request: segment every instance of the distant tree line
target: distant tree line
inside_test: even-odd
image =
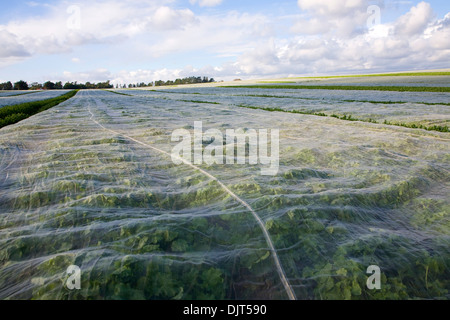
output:
[[[61,81],[55,82],[48,81],[42,84],[35,82],[29,84],[22,80],[21,80],[13,84],[9,81],[4,83],[0,83],[0,90],[47,90],[70,89],[72,90],[77,89],[110,89],[114,87],[109,80],[105,82],[93,83],[88,82],[84,83],[71,82],[67,82],[63,85]],[[193,76],[180,79],[164,81],[160,80],[153,82],[147,84],[143,82],[134,84],[117,84],[115,88],[132,88],[152,86],[160,86],[181,85],[186,84],[209,83],[215,82],[214,78],[202,77],[195,77]]]
[[[209,79],[208,77],[188,77],[181,79],[177,79],[174,81],[170,80],[166,81],[158,80],[160,81],[155,81],[155,86],[163,86],[178,85],[189,84],[206,83],[215,82],[214,78]]]
[[[63,85],[61,81],[55,83],[50,81],[48,81],[43,84],[38,83],[34,82],[30,84],[22,80],[21,80],[13,84],[9,81],[4,83],[0,83],[0,90],[47,90],[70,89],[109,89],[114,87],[109,80],[105,82],[94,83],[86,82],[85,84],[81,83],[73,82],[67,82]]]
[[[142,83],[132,84],[116,84],[116,89],[119,88],[133,88],[142,87],[153,86],[153,82],[151,82],[147,84],[143,82]]]
[[[206,83],[210,83],[215,82],[214,78],[202,77],[196,77],[192,76],[192,77],[181,78],[174,80],[175,81],[171,80],[166,81],[160,80],[153,82],[151,82],[147,84],[143,82],[135,84],[118,84],[117,83],[116,88],[133,88],[153,86],[161,86],[180,85],[189,84]]]

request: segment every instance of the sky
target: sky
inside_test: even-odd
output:
[[[208,76],[217,80],[248,79],[265,79],[298,76],[356,74],[450,68],[450,0],[410,1],[378,0],[292,0],[288,1],[250,0],[143,0],[11,1],[0,0],[0,82],[24,80],[30,82],[61,81],[96,82],[110,80],[115,84],[147,82],[193,76]]]

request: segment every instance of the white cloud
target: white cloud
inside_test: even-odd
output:
[[[298,5],[303,13],[296,23],[291,29],[292,32],[299,34],[322,34],[331,33],[338,36],[351,36],[359,33],[361,29],[365,27],[368,18],[367,9],[370,4],[369,0],[344,0],[340,1],[334,0],[298,0]]]
[[[84,72],[74,72],[64,71],[61,77],[53,80],[56,81],[60,80],[64,82],[68,81],[70,82],[74,81],[83,82],[102,82],[112,78],[113,76],[109,70],[101,68],[97,69]]]
[[[299,19],[291,29],[292,32],[297,33],[309,35],[322,34],[328,32],[331,28],[330,22],[328,20],[324,20],[317,18],[312,18],[308,19]]]
[[[223,1],[224,0],[190,0],[189,2],[193,5],[197,3],[198,3],[200,7],[212,7],[220,5]]]
[[[22,58],[30,56],[30,53],[26,50],[24,46],[18,42],[17,36],[10,32],[0,27],[0,44],[1,42],[0,51],[0,58]]]
[[[193,12],[189,9],[177,10],[172,9],[166,6],[162,6],[157,9],[154,13],[152,17],[149,22],[150,25],[160,30],[168,30],[179,29],[187,26],[195,22],[195,17]]]
[[[190,24],[181,30],[172,30],[165,32],[163,37],[152,43],[148,44],[140,44],[139,52],[145,53],[154,57],[160,57],[168,54],[175,53],[179,54],[191,51],[206,52],[214,55],[237,56],[255,47],[259,41],[265,39],[272,34],[271,23],[267,18],[259,14],[252,14],[233,12],[226,13],[228,14],[209,16],[198,16],[195,23]]]
[[[96,62],[90,61],[84,50],[86,44],[103,44],[102,51],[93,55],[95,60],[103,55],[109,59],[97,60],[98,66],[103,66],[104,61],[123,61],[136,66],[139,62],[156,64],[161,56],[167,61],[169,56],[175,60],[198,54],[199,58],[222,57],[222,62],[212,66],[169,68],[162,67],[151,70],[142,70],[114,72],[104,69],[82,72],[66,72],[62,75],[65,81],[103,81],[109,78],[117,83],[148,82],[159,79],[164,80],[193,75],[203,75],[218,78],[231,79],[235,77],[268,77],[306,74],[398,70],[402,69],[444,67],[450,60],[450,14],[439,20],[435,18],[431,6],[425,2],[419,3],[395,21],[377,25],[369,29],[366,23],[369,16],[366,8],[373,2],[368,0],[327,1],[323,0],[298,0],[298,8],[303,11],[296,15],[292,29],[295,33],[281,38],[276,32],[276,23],[284,18],[254,13],[230,11],[219,14],[215,11],[196,15],[190,10],[176,7],[173,0],[149,0],[136,3],[131,0],[118,1],[78,0],[81,16],[80,29],[67,29],[67,2],[49,8],[46,16],[13,20],[0,26],[0,67],[17,62],[37,54],[71,53],[78,45],[84,48],[76,53],[83,61]],[[29,31],[35,29],[39,25],[39,32]],[[72,63],[78,63],[77,58],[73,58]],[[198,5],[207,3],[196,0]],[[65,61],[72,58],[66,54]],[[184,65],[177,61],[176,66]]]
[[[122,84],[139,83],[143,82],[147,84],[152,81],[159,80],[164,80],[175,79],[181,77],[180,74],[182,70],[177,69],[171,70],[165,68],[157,70],[145,70],[125,71],[121,71],[113,75],[112,79],[112,83],[117,84]]]
[[[402,16],[397,20],[395,28],[395,32],[399,35],[404,36],[411,36],[422,33],[428,25],[433,19],[433,11],[430,4],[425,2],[421,2],[416,6],[412,7],[409,12]]]
[[[333,17],[347,17],[352,14],[356,11],[365,11],[369,5],[369,1],[367,0],[306,0],[298,0],[298,6],[303,10],[308,11],[316,15],[322,16]]]
[[[185,30],[169,30],[166,34],[167,38],[152,46],[152,50],[161,49],[160,54],[179,51],[181,46],[186,50],[210,50],[216,54],[228,54],[236,57],[220,65],[197,68],[190,66],[178,69],[165,68],[150,70],[123,71],[115,73],[104,70],[96,70],[79,74],[66,73],[64,77],[74,79],[91,79],[88,81],[103,81],[110,78],[115,83],[127,83],[148,82],[156,80],[166,80],[195,75],[201,75],[228,80],[238,77],[246,78],[280,77],[299,75],[342,73],[377,72],[416,69],[443,68],[450,62],[450,14],[440,20],[430,20],[422,31],[407,37],[395,32],[409,14],[416,11],[412,9],[392,23],[379,25],[365,32],[349,37],[310,35],[300,35],[284,39],[253,34],[254,30],[250,26],[258,20],[262,25],[271,23],[262,16],[232,13],[219,17],[198,17],[198,23],[191,25]],[[215,38],[210,38],[209,34],[216,34]]]
[[[423,3],[416,6],[392,23],[378,25],[365,32],[355,34],[350,37],[324,34],[320,35],[300,35],[294,38],[270,40],[266,48],[260,47],[241,56],[230,70],[239,70],[241,73],[257,77],[278,75],[283,76],[290,74],[298,75],[307,74],[348,73],[357,72],[439,68],[447,67],[450,60],[450,12],[443,20],[434,20],[428,4]],[[316,10],[322,14],[330,11],[334,14],[339,14],[343,11],[334,7],[320,7]],[[414,18],[418,14],[422,16],[413,22]],[[401,33],[396,31],[403,28]]]
[[[74,47],[88,44],[119,43],[136,36],[157,31],[163,31],[183,28],[195,21],[194,13],[188,9],[181,10],[173,9],[164,5],[172,0],[151,0],[136,2],[128,0],[100,1],[79,0],[75,7],[78,8],[77,12],[67,10],[70,6],[64,2],[51,6],[45,6],[47,13],[42,16],[22,19],[18,18],[0,26],[0,30],[4,30],[8,36],[8,49],[1,52],[2,57],[12,57],[20,52],[19,48],[27,48],[28,54],[50,54],[70,52]]]

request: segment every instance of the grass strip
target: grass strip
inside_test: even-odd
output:
[[[109,90],[103,90],[111,93],[114,93],[119,95],[130,96],[134,96],[129,94],[113,91]]]
[[[386,77],[390,76],[394,77],[405,76],[415,76],[413,77],[420,76],[450,76],[450,72],[446,72],[442,71],[443,72],[413,72],[397,73],[373,74],[353,75],[331,76],[319,76],[313,77],[315,76],[307,77],[290,77],[286,79],[325,79],[346,78],[350,78],[373,77]]]
[[[16,123],[40,112],[44,111],[57,105],[73,97],[80,90],[74,90],[62,95],[54,98],[36,101],[7,106],[0,108],[0,128],[9,125]]]
[[[193,100],[175,100],[178,101],[185,102],[194,103],[209,104],[220,104],[222,103],[216,102],[203,101]]]
[[[362,86],[332,85],[245,85],[241,86],[220,86],[220,88],[237,88],[260,89],[295,89],[318,90],[362,90],[381,91],[409,92],[450,92],[450,87],[423,87],[419,86],[415,87],[397,86]]]
[[[415,129],[423,129],[428,131],[449,132],[448,126],[439,126],[435,125],[431,126],[425,126],[420,124],[412,123],[391,122],[386,120],[383,122],[379,122],[373,119],[359,119],[354,117],[350,114],[341,115],[333,114],[328,114],[321,112],[306,111],[296,110],[286,110],[281,108],[265,107],[259,107],[244,105],[235,105],[239,107],[257,110],[262,110],[272,112],[280,112],[298,114],[302,114],[319,116],[326,117],[331,117],[347,121],[354,121],[367,122],[371,123],[398,126]]]
[[[361,103],[382,104],[405,104],[409,103],[413,104],[434,105],[443,105],[450,106],[450,103],[442,103],[444,102],[436,103],[425,102],[403,101],[383,101],[361,100],[350,100],[346,99],[346,100],[333,99],[333,101],[346,102],[350,102],[352,103],[357,102]],[[254,94],[256,95],[233,95],[231,96],[253,97],[269,98],[286,99],[312,100],[318,101],[322,101],[324,99],[322,98],[311,98],[299,97],[287,96],[265,95],[258,95]]]
[[[180,92],[165,90],[148,90],[146,91],[161,93],[169,93],[178,94],[195,95],[204,95],[209,96],[216,95],[218,94],[205,93],[191,92],[193,93],[187,92]]]
[[[415,102],[409,101],[411,102],[401,101],[379,101],[361,100],[340,100],[338,101],[349,102],[358,102],[362,103],[381,104],[405,104],[409,103],[414,104],[433,105],[443,105],[450,106],[450,103],[442,103],[444,102],[439,103],[421,102]]]
[[[294,84],[298,82],[292,81],[259,81],[256,83],[263,84],[272,84],[276,83],[283,84]]]
[[[429,131],[449,132],[449,130],[448,126],[440,126],[436,125],[430,126],[425,126],[421,124],[411,123],[393,122],[386,120],[382,124],[389,125],[400,126],[408,128],[419,129],[423,129]]]
[[[270,98],[283,99],[292,99],[309,100],[324,100],[321,98],[322,99],[312,98],[299,97],[287,96],[268,95],[266,95],[251,94],[249,95],[231,95],[233,96],[252,97]]]

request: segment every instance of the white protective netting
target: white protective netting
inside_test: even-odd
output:
[[[144,91],[121,91],[129,96],[103,91],[81,91],[73,98],[60,105],[0,131],[0,298],[71,299],[325,299],[448,298],[449,276],[449,134],[306,115],[246,109],[235,106],[242,100],[249,104],[252,97],[232,96],[261,94],[261,90],[208,88],[201,92],[210,95],[161,93]],[[171,142],[172,131],[182,128],[192,130],[195,121],[202,121],[204,129],[280,129],[280,166],[277,176],[262,176],[260,165],[175,165],[169,156],[175,143]],[[64,287],[68,265],[78,265],[82,271],[81,290],[71,291]],[[379,265],[383,273],[381,290],[370,291],[365,287],[369,265]],[[262,105],[279,103],[277,98],[254,97],[250,104]],[[221,104],[208,104],[189,101],[205,100]],[[305,95],[317,95],[317,91],[305,91]],[[328,100],[318,106],[333,105]]]

